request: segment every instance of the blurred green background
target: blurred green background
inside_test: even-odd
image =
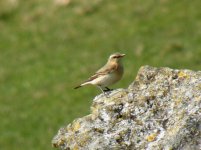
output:
[[[53,149],[51,146],[51,141],[53,137],[57,132],[59,128],[66,125],[76,118],[89,114],[92,100],[100,92],[97,88],[89,86],[75,91],[73,87],[90,76],[94,72],[106,62],[108,56],[112,53],[117,51],[127,54],[124,59],[125,71],[123,79],[112,88],[126,88],[133,81],[140,66],[148,64],[154,66],[165,66],[175,68],[186,68],[196,70],[201,70],[201,2],[200,0],[181,0],[179,1],[171,0],[68,0],[0,0],[0,112],[0,150],[46,150]]]

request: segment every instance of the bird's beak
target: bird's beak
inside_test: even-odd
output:
[[[124,54],[119,55],[122,57],[123,57],[126,55]]]

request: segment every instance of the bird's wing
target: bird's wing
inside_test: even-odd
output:
[[[99,69],[96,73],[97,74],[104,74],[102,75],[114,72],[117,68],[117,64],[109,64],[111,65],[106,64],[106,65]]]
[[[117,69],[117,65],[115,64],[113,65],[108,65],[110,66],[106,65],[100,69],[86,81],[84,82],[88,82],[93,80],[99,77],[99,76],[109,74],[113,72]]]

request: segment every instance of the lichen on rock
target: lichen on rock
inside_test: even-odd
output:
[[[156,68],[148,66],[143,66],[140,69],[134,82],[126,89],[118,89],[108,93],[110,97],[107,97],[103,94],[96,96],[91,107],[91,114],[82,118],[76,119],[66,127],[60,129],[52,141],[53,146],[65,150],[129,150],[140,150],[144,149],[151,150],[169,150],[173,149],[196,150],[200,149],[201,145],[201,71],[181,70],[175,70],[168,68]]]

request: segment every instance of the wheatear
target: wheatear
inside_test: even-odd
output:
[[[93,75],[81,84],[73,89],[76,89],[86,85],[94,85],[101,89],[101,90],[104,94],[105,92],[111,90],[108,87],[108,86],[113,84],[120,80],[122,77],[124,70],[121,60],[122,57],[126,55],[125,54],[115,53],[111,55],[110,56],[106,64],[101,68]]]

